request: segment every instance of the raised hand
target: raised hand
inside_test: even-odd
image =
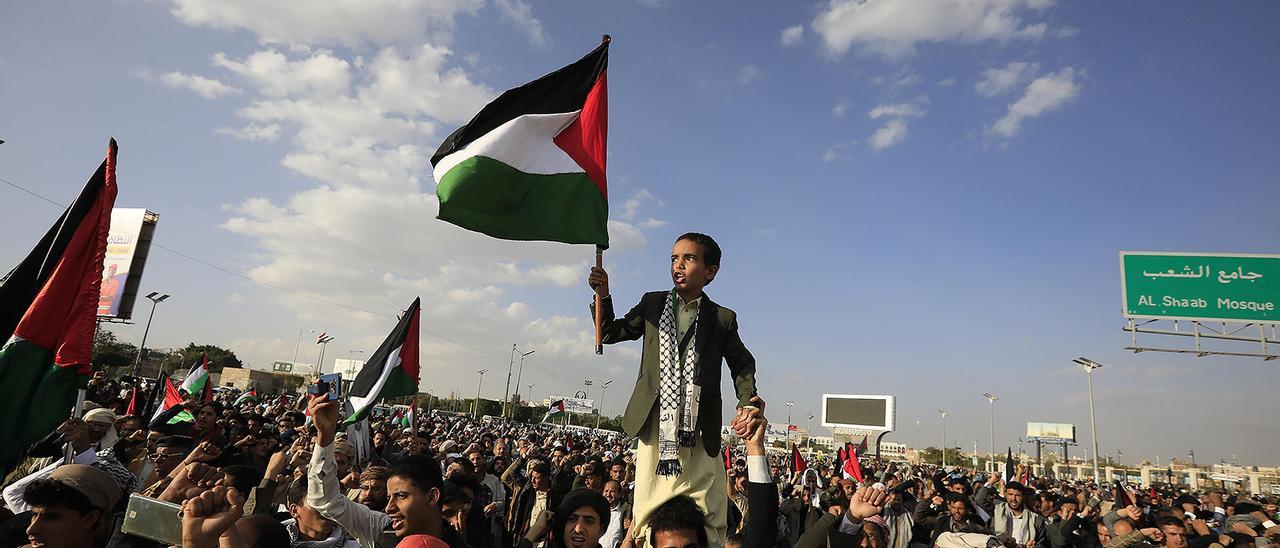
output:
[[[220,456],[222,452],[220,448],[214,444],[206,441],[199,443],[196,447],[184,460],[185,465],[195,462],[207,463],[216,459]]]
[[[243,515],[244,498],[234,489],[219,486],[190,499],[183,504],[182,534],[184,548],[210,548],[218,546],[218,538],[229,531]]]
[[[311,415],[316,425],[318,438],[317,442],[321,447],[326,447],[333,443],[335,438],[339,419],[339,403],[335,401],[328,401],[328,394],[320,394],[310,398],[307,405]]]
[[[178,503],[193,497],[220,484],[225,477],[221,470],[199,462],[193,462],[179,468],[173,480],[158,498],[165,501]]]
[[[588,283],[593,291],[598,291],[602,296],[609,295],[609,284],[607,271],[600,267],[592,267],[588,277]]]
[[[887,494],[885,490],[864,486],[856,491],[851,498],[848,511],[851,517],[859,520],[878,515],[882,512],[887,498]]]

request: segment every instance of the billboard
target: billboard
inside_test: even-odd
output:
[[[365,361],[361,360],[340,358],[334,360],[334,370],[331,372],[340,374],[343,380],[354,381],[356,377],[364,367]]]
[[[1127,318],[1171,319],[1255,322],[1275,322],[1280,319],[1280,255],[1209,253],[1169,253],[1120,251],[1123,315]]]
[[[1047,441],[1064,442],[1074,443],[1076,440],[1076,432],[1075,425],[1063,423],[1051,423],[1027,422],[1027,437],[1033,439],[1039,439]]]
[[[896,411],[896,397],[891,395],[854,395],[824,394],[822,408],[822,426],[853,429],[894,431]]]
[[[566,411],[573,413],[586,414],[592,414],[594,406],[594,400],[588,399],[564,397],[562,396],[550,396],[547,401],[547,405],[558,400],[564,401]]]
[[[158,215],[141,208],[114,208],[112,212],[104,262],[103,276],[97,311],[98,316],[130,320],[157,221]]]

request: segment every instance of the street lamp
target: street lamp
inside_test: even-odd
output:
[[[917,443],[915,445],[915,449],[918,451],[922,451],[920,433],[920,427],[922,424],[922,420],[915,420],[916,434],[916,439]]]
[[[945,450],[947,442],[946,441],[945,419],[949,413],[943,410],[938,410],[941,416],[942,434],[942,465],[945,469],[947,465],[947,458]]]
[[[611,380],[597,379],[600,384],[601,390],[602,391],[600,404],[598,409],[596,429],[599,430],[601,418],[603,414],[603,407],[605,399],[605,392],[610,384],[614,381]]]
[[[811,451],[813,433],[812,428],[812,421],[815,416],[814,412],[807,412],[807,430],[806,445],[806,449]]]
[[[1084,368],[1087,374],[1088,382],[1090,413],[1092,442],[1093,452],[1093,471],[1095,484],[1100,482],[1100,478],[1098,466],[1098,446],[1096,432],[1096,423],[1094,405],[1094,400],[1092,386],[1092,371],[1101,367],[1103,365],[1083,357],[1079,357],[1071,361]]]
[[[508,402],[510,398],[510,386],[511,376],[514,364],[514,355],[517,345],[513,343],[513,344],[509,360],[509,364],[508,373],[506,381],[506,387],[504,391],[504,396],[501,409],[501,416],[505,418],[507,417]]]
[[[994,458],[995,452],[994,425],[994,402],[999,399],[996,395],[989,393],[983,393],[982,396],[989,400],[990,416],[990,452],[991,458]]]
[[[300,344],[304,329],[300,329],[297,340],[295,344],[295,350],[292,361],[290,364],[290,371],[292,371],[292,367],[297,363]],[[304,331],[311,333],[317,332],[313,329]]]
[[[161,294],[157,292],[150,292],[146,297],[154,303],[150,313],[139,349],[135,361],[133,374],[135,378],[138,376],[140,364],[151,322],[155,312],[156,305],[170,297],[168,294]]]
[[[483,375],[489,370],[485,369],[481,369],[476,372],[479,374],[479,382],[478,382],[476,398],[473,407],[473,419],[478,417],[478,407],[483,379]]]
[[[791,413],[792,409],[795,404],[795,401],[786,401],[785,404],[788,408],[787,423],[787,428],[785,436],[785,445],[790,446],[791,417]]]
[[[318,337],[316,343],[321,346],[316,366],[315,367],[314,374],[318,376],[323,372],[323,360],[325,352],[327,348],[327,344],[332,341],[335,337],[327,335],[327,332],[322,332]]]
[[[531,351],[521,353],[521,358],[517,376],[516,391],[517,401],[520,401],[520,399],[518,391],[521,384],[523,366],[523,362],[526,357],[534,353],[534,350],[529,350]]]

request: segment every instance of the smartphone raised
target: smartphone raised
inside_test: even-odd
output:
[[[308,386],[308,394],[313,396],[324,394],[328,394],[328,401],[335,401],[341,398],[342,383],[340,374],[334,373],[330,374],[321,375],[316,382]]]
[[[126,533],[152,540],[167,546],[182,546],[182,524],[180,515],[181,507],[176,504],[135,494],[131,494],[129,500],[121,530]]]

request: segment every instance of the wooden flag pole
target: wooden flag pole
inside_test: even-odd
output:
[[[602,297],[601,289],[598,285],[595,292],[595,341],[596,347],[594,352],[598,355],[603,355],[602,330]],[[597,268],[603,268],[602,256],[603,254],[603,247],[597,246],[595,255]]]

